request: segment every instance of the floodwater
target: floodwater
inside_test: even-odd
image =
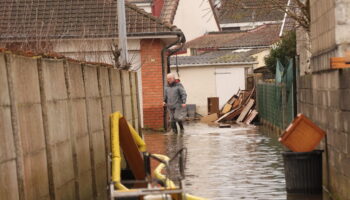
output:
[[[152,134],[145,134],[146,142],[151,153],[157,153],[166,154],[171,157],[180,149],[184,147],[188,149],[185,173],[184,189],[188,193],[210,199],[225,200],[245,199],[278,200],[319,200],[323,198],[316,196],[297,196],[287,195],[285,188],[285,184],[283,162],[281,154],[283,149],[276,138],[272,138],[262,134],[254,127],[243,127],[237,126],[230,128],[225,128],[211,127],[205,124],[199,123],[190,123],[185,128],[185,133],[181,135],[176,135],[171,133],[163,134],[158,133]]]

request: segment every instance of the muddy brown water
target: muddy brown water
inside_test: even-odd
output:
[[[223,200],[246,199],[277,200],[318,200],[323,199],[319,196],[291,195],[286,195],[283,162],[281,154],[283,148],[276,138],[272,138],[260,133],[256,127],[245,127],[235,126],[231,128],[219,128],[200,123],[191,123],[186,125],[184,134],[180,135],[176,135],[171,133],[162,134],[158,133],[149,133],[145,134],[145,139],[148,146],[148,150],[152,153],[158,153],[165,154],[171,157],[181,148],[186,147],[188,152],[185,173],[184,187],[187,193],[211,199]],[[176,177],[176,169],[172,175]]]

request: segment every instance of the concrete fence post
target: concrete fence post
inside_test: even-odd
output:
[[[73,163],[73,165],[75,181],[75,192],[76,190],[75,196],[76,200],[81,199],[80,194],[79,172],[78,165],[77,150],[76,146],[77,142],[74,132],[73,133],[74,120],[71,115],[72,111],[72,91],[71,93],[72,88],[71,84],[69,80],[71,79],[68,69],[69,64],[68,63],[67,59],[64,59],[63,64],[64,69],[64,73],[66,88],[67,93],[68,107],[69,113],[68,118],[70,133],[69,138],[70,136],[71,144]]]
[[[14,93],[14,84],[12,68],[11,63],[11,54],[6,53],[4,56],[7,75],[8,87],[10,105],[11,121],[13,137],[16,155],[16,171],[18,187],[18,198],[21,200],[25,200],[26,198],[25,194],[24,177],[24,165],[23,154],[22,139],[20,134],[19,125],[18,115],[17,104],[17,100]]]
[[[45,138],[47,162],[47,164],[49,183],[50,199],[54,200],[55,198],[55,187],[53,177],[54,179],[53,168],[52,159],[52,155],[50,143],[51,138],[50,137],[48,124],[47,107],[46,99],[46,95],[44,87],[43,73],[42,60],[40,57],[37,62],[38,70],[39,81],[40,91],[40,95],[42,111],[42,116],[44,132]]]
[[[82,70],[83,79],[84,87],[85,99],[87,115],[87,122],[88,126],[87,126],[89,138],[89,145],[91,166],[92,186],[93,199],[96,199],[97,197],[97,193],[96,176],[95,165],[94,150],[93,143],[92,132],[90,124],[91,124],[93,119],[92,120],[89,116],[89,113],[91,113],[91,109],[88,102],[89,100],[87,92],[89,86],[88,85],[86,68],[85,64],[81,64]]]
[[[123,112],[122,112],[125,117],[126,114],[126,110],[125,95],[125,89],[124,80],[125,78],[122,70],[120,70],[120,84],[121,88],[122,104]]]
[[[111,98],[112,112],[114,112],[118,111],[122,113],[124,113],[123,103],[122,92],[122,88],[121,84],[122,84],[121,78],[121,74],[120,70],[114,69],[109,69],[109,76],[110,84],[109,82],[110,88]]]
[[[135,81],[136,95],[137,109],[137,113],[138,117],[137,124],[138,130],[140,135],[142,135],[142,131],[141,116],[142,116],[141,113],[142,112],[140,106],[140,95],[143,95],[139,93],[139,83],[137,75],[137,72],[135,72]]]
[[[101,107],[103,119],[104,140],[105,152],[106,178],[107,176],[106,185],[108,186],[111,179],[110,167],[111,167],[109,160],[109,152],[111,152],[110,143],[110,124],[109,117],[112,113],[111,96],[111,92],[110,79],[109,72],[108,68],[104,67],[99,67],[97,73],[98,71],[98,83],[99,93],[101,100]],[[108,194],[106,189],[107,196],[110,195]]]
[[[128,122],[132,124],[132,114],[133,116],[132,109],[132,105],[130,79],[129,71],[123,70],[121,70],[121,73],[122,93],[124,116]]]
[[[131,105],[132,119],[132,123],[133,127],[137,130],[136,124],[135,107],[134,108],[136,101],[135,103],[134,97],[135,93],[133,89],[134,89],[135,86],[133,86],[133,81],[132,83],[133,78],[133,74],[131,73],[134,73],[130,71],[128,72],[129,78],[130,91],[131,101]]]

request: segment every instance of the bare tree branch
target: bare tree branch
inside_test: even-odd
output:
[[[310,31],[310,9],[309,0],[291,0],[291,4],[287,7],[287,0],[268,0],[258,1],[255,3],[250,2],[246,0],[223,0],[214,2],[214,6],[219,12],[221,16],[227,14],[233,10],[231,9],[238,9],[250,11],[251,9],[251,13],[258,12],[266,12],[266,14],[274,10],[277,10],[287,14],[291,18],[295,21],[308,32]],[[235,13],[231,15],[239,15]]]

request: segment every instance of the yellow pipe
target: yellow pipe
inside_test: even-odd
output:
[[[177,188],[177,187],[174,183],[174,182],[169,179],[168,179],[160,172],[164,169],[165,165],[166,164],[160,163],[154,171],[155,176],[160,180],[166,183],[166,186],[171,189]],[[186,194],[184,194],[185,198],[185,199],[190,200],[206,200],[205,198],[197,197],[192,195]],[[152,154],[155,156],[164,161],[168,162],[170,160],[167,156],[158,154]]]
[[[120,175],[121,169],[121,157],[120,152],[119,133],[119,119],[123,116],[118,112],[116,112],[111,115],[110,114],[111,130],[111,142],[112,162],[112,181],[115,182],[115,187],[120,190],[129,190],[125,186],[121,184],[121,179]]]

